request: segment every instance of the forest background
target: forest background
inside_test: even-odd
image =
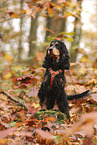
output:
[[[19,142],[28,143],[36,143],[55,142],[51,135],[55,136],[56,142],[69,143],[73,142],[78,143],[78,142],[83,143],[89,142],[87,144],[91,143],[92,141],[97,143],[97,118],[95,122],[95,111],[97,111],[97,0],[13,0],[1,0],[0,3],[0,105],[0,122],[1,138],[0,144],[8,144],[9,142],[14,143],[13,136],[18,144]],[[62,138],[62,131],[58,136],[54,133],[55,129],[47,134],[48,138],[41,136],[45,134],[42,130],[37,130],[38,136],[35,133],[35,129],[32,134],[27,127],[22,133],[21,128],[19,132],[16,129],[25,124],[25,120],[28,121],[28,125],[31,126],[29,119],[36,112],[40,109],[39,102],[37,97],[37,93],[39,89],[42,79],[45,70],[41,67],[46,53],[46,50],[49,46],[50,42],[55,39],[64,41],[69,51],[71,64],[71,67],[69,71],[66,71],[66,77],[67,83],[65,89],[67,94],[71,94],[80,93],[85,90],[90,89],[90,98],[84,99],[85,100],[80,102],[76,101],[74,106],[74,102],[70,102],[70,107],[73,111],[73,114],[71,110],[72,124],[79,120],[79,114],[83,114],[86,113],[86,119],[89,126],[85,128],[86,134],[80,133],[80,137],[82,137],[79,142],[79,136],[68,138],[66,137],[64,132],[65,139]],[[36,121],[35,118],[32,124],[36,128],[41,128],[40,122]],[[95,126],[96,134],[92,130],[89,135],[87,129],[92,127],[96,121],[96,128]],[[89,118],[87,121],[89,112],[94,113],[94,114],[90,114]],[[73,127],[71,126],[72,132],[75,132]],[[13,135],[8,136],[8,134],[13,132]],[[49,119],[52,123],[53,117]],[[89,141],[85,140],[86,135]],[[94,118],[91,122],[90,118]],[[47,119],[45,122],[49,122]],[[21,122],[23,124],[17,124]],[[68,136],[70,135],[68,130]],[[44,123],[44,120],[41,121]],[[47,128],[51,128],[51,126]]]

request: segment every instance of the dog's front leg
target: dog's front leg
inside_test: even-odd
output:
[[[41,110],[46,110],[47,109],[46,102],[47,99],[45,97],[44,102],[41,103]]]

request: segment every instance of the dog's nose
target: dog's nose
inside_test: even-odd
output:
[[[53,48],[49,48],[49,49],[50,54],[53,50]]]
[[[52,46],[48,48],[48,54],[52,53],[53,49],[53,46]]]
[[[55,44],[54,44],[48,48],[48,54],[52,54],[53,52],[54,47],[55,49]]]

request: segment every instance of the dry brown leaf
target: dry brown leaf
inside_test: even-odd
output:
[[[93,137],[87,137],[89,138],[85,138],[83,141],[83,144],[81,145],[94,145],[93,141]]]
[[[13,13],[11,17],[12,18],[18,18],[20,16],[18,14],[14,13]]]
[[[79,106],[78,108],[73,108],[70,110],[70,114],[72,114],[76,113],[80,110]]]
[[[28,137],[32,137],[32,133],[30,132],[26,132],[28,131],[24,132],[23,131],[21,132],[16,132],[13,134],[17,136]]]
[[[0,139],[2,139],[8,136],[8,135],[16,130],[16,127],[12,127],[12,128],[7,129],[0,132]]]
[[[40,129],[36,129],[35,131],[41,136],[41,138],[52,141],[54,140],[53,136],[48,132],[44,131]]]
[[[51,30],[52,29],[45,28],[43,29],[50,32],[53,34],[54,34],[56,33]]]
[[[4,139],[0,139],[0,145],[7,145],[8,139],[6,138],[2,138]]]
[[[91,94],[92,98],[91,98],[96,105],[97,103],[97,93],[93,94]]]
[[[73,123],[75,124],[71,125],[71,127],[66,129],[62,131],[58,131],[57,134],[67,137],[74,133],[78,131],[84,131],[89,138],[93,133],[94,130],[93,129],[94,124],[97,122],[97,112],[92,112],[90,113],[89,113],[82,115],[79,122],[77,123]]]
[[[48,10],[48,14],[50,15],[54,15],[55,12],[53,10],[53,5],[50,4],[47,6]]]
[[[85,137],[86,135],[87,134],[83,131],[79,131],[74,133],[76,134],[74,135],[79,135],[81,137]]]
[[[45,122],[50,122],[48,123],[56,121],[56,118],[52,117],[47,117],[49,118],[45,118]]]
[[[21,13],[22,14],[26,14],[26,10],[22,10]]]
[[[92,79],[85,84],[87,85],[96,84],[96,79],[92,78],[94,79]]]

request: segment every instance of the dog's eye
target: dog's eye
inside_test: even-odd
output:
[[[61,44],[57,42],[54,44],[59,48],[61,48]]]
[[[59,44],[57,41],[55,44]]]

